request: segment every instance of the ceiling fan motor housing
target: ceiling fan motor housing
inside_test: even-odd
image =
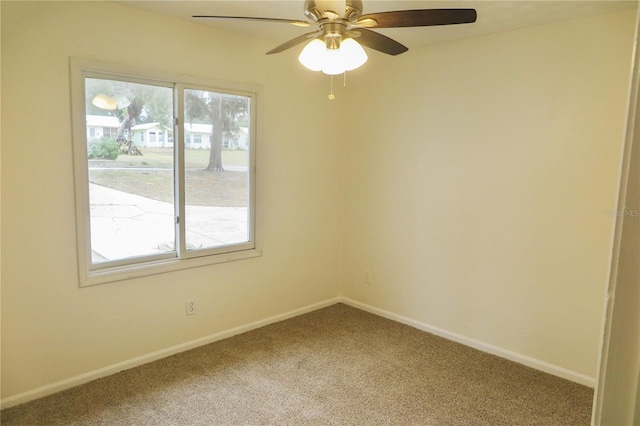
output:
[[[355,1],[347,1],[346,4],[345,16],[344,17],[347,21],[352,22],[356,22],[362,14],[363,5],[361,0],[357,0]]]
[[[315,22],[317,22],[324,18],[328,18],[327,12],[332,12],[350,22],[356,22],[362,13],[363,5],[361,0],[348,0],[344,1],[326,0],[306,0],[304,6],[304,14],[310,19]]]
[[[321,25],[323,32],[324,41],[327,49],[332,50],[339,49],[343,36],[346,32],[346,24],[340,20],[338,21],[333,21],[322,24]]]

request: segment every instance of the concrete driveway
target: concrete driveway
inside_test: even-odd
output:
[[[161,253],[174,250],[175,233],[174,216],[174,207],[171,203],[162,202],[97,185],[90,184],[91,214],[91,242],[93,263]],[[187,249],[208,248],[244,242],[248,240],[248,209],[244,207],[228,207],[186,206]]]

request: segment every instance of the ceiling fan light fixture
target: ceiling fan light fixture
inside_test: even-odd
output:
[[[321,71],[326,74],[331,75],[335,75],[356,69],[365,63],[368,58],[362,46],[350,37],[340,43],[340,48],[336,49],[328,49],[325,43],[318,39],[313,40],[305,46],[298,58],[301,64],[312,71]]]

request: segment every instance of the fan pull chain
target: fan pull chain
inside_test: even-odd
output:
[[[330,94],[328,95],[328,99],[330,100],[334,100],[335,98],[335,96],[333,92],[333,89],[334,75],[330,75]],[[343,87],[346,87],[346,74],[347,76],[346,70],[343,74]]]
[[[329,100],[333,100],[335,99],[335,95],[333,93],[333,75],[331,75],[330,78],[330,95],[329,93],[328,98]]]

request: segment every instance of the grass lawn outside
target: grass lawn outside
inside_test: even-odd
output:
[[[102,186],[160,201],[173,203],[173,150],[169,148],[142,148],[142,156],[119,155],[116,160],[89,160],[89,182]],[[187,150],[185,157],[186,174],[185,179],[186,190],[185,195],[187,205],[229,207],[246,207],[248,203],[248,171],[237,171],[236,167],[246,167],[248,163],[248,151],[222,151],[223,167],[231,166],[235,169],[222,172],[210,172],[205,170],[209,161],[209,150]]]

